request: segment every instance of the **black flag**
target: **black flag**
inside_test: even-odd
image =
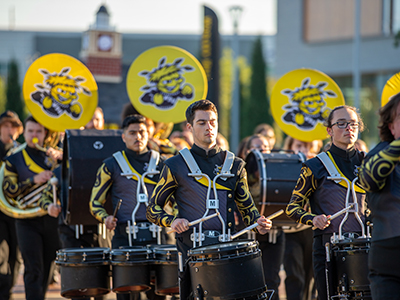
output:
[[[201,48],[201,62],[205,70],[207,76],[208,84],[208,91],[207,98],[215,104],[218,109],[219,103],[219,71],[220,49],[220,39],[218,27],[218,19],[216,13],[208,7],[204,5],[204,29],[202,37]]]

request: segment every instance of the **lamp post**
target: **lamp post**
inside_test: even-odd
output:
[[[239,144],[240,128],[240,112],[239,89],[239,84],[238,67],[237,62],[239,54],[238,26],[240,16],[243,10],[241,6],[233,6],[229,8],[229,9],[233,22],[234,33],[232,41],[233,61],[232,65],[234,81],[233,79],[233,92],[231,105],[230,134],[230,141],[231,149],[236,150]]]

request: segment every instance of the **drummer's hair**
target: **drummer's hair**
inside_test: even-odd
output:
[[[186,113],[186,118],[187,122],[193,125],[193,123],[196,109],[197,110],[208,111],[212,111],[216,113],[216,114],[218,118],[218,114],[216,106],[211,101],[207,100],[200,100],[193,103],[187,108]]]
[[[144,116],[137,114],[132,114],[134,115],[130,115],[125,118],[122,124],[122,129],[124,130],[128,128],[130,124],[135,124],[137,123],[146,125],[146,119]]]
[[[390,99],[384,106],[379,109],[379,116],[380,116],[378,128],[379,128],[379,134],[381,141],[385,141],[390,142],[394,140],[394,137],[389,127],[389,124],[393,122],[395,120],[396,116],[397,108],[400,102],[400,93],[398,93],[390,98]]]
[[[365,128],[365,126],[360,114],[359,113],[357,108],[352,106],[344,105],[340,106],[338,106],[331,110],[328,117],[326,119],[324,123],[325,126],[328,127],[332,127],[332,123],[333,115],[334,112],[340,109],[349,109],[355,112],[357,116],[359,125],[359,130],[360,134]]]

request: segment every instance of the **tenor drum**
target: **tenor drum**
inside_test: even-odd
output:
[[[290,199],[294,188],[299,177],[302,164],[305,160],[304,155],[300,154],[274,152],[270,153],[261,153],[257,150],[253,150],[246,156],[246,169],[248,176],[249,189],[256,204],[259,211],[266,216],[270,215],[281,209],[285,210]],[[285,213],[274,219],[273,224],[279,227],[287,226],[291,227],[297,225],[294,221],[288,218]]]
[[[139,246],[134,246],[118,249],[112,249],[110,257],[112,268],[112,291],[118,293],[138,292],[150,290],[150,275],[152,259],[152,250],[148,248]]]
[[[61,296],[68,298],[90,297],[94,297],[106,294],[110,292],[110,282],[109,273],[110,269],[109,260],[109,248],[68,248],[57,251],[56,264],[60,265],[61,285]]]
[[[121,138],[122,131],[118,130],[67,130],[64,141],[63,157],[62,168],[61,191],[62,213],[64,221],[67,225],[73,225],[77,224],[88,225],[97,225],[98,221],[91,215],[89,208],[89,203],[92,189],[96,179],[96,174],[104,159],[111,156],[114,153],[126,147]],[[112,215],[112,206],[111,201],[106,200],[106,210]]]
[[[370,246],[370,238],[356,238],[354,239],[346,239],[337,243],[332,246],[331,254],[333,265],[333,275],[332,273],[333,286],[336,290],[337,293],[362,292],[370,292],[370,287],[368,277],[369,270],[368,267],[368,257]]]
[[[192,288],[196,297],[208,299],[235,299],[239,298],[254,299],[259,299],[264,298],[267,290],[261,257],[261,251],[258,246],[258,242],[251,240],[241,240],[199,247],[189,250],[189,266]]]
[[[174,295],[179,294],[178,275],[178,263],[177,250],[176,246],[172,245],[153,245],[151,247],[153,251],[153,255],[154,259],[153,264],[153,268],[155,272],[155,293],[159,295]]]

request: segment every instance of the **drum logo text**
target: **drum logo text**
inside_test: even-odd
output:
[[[145,93],[140,98],[140,103],[152,105],[159,109],[163,109],[164,110],[173,108],[179,100],[184,100],[189,101],[193,99],[194,95],[194,88],[191,84],[185,83],[182,73],[193,71],[195,68],[189,65],[182,66],[180,65],[184,59],[182,58],[178,58],[171,64],[166,63],[166,57],[163,57],[159,62],[158,66],[151,71],[142,71],[138,74],[141,76],[146,77],[148,84],[139,89]]]
[[[326,82],[320,82],[314,86],[310,84],[310,78],[305,78],[300,87],[293,90],[287,89],[281,91],[282,94],[288,96],[290,104],[283,106],[283,109],[287,111],[282,117],[283,122],[294,125],[301,130],[310,130],[314,129],[318,122],[323,123],[325,119],[329,114],[331,110],[326,105],[325,97],[338,97],[333,91],[323,89],[329,84]]]
[[[39,69],[39,71],[44,77],[44,85],[40,84],[36,84],[34,85],[37,90],[31,93],[31,99],[39,105],[45,113],[51,117],[59,117],[65,113],[74,119],[78,119],[81,115],[83,110],[81,105],[78,101],[79,97],[78,93],[81,92],[89,96],[91,95],[90,90],[80,85],[87,79],[79,76],[74,78],[67,73],[70,71],[70,67],[64,67],[58,75],[56,72],[51,73],[44,69]]]

